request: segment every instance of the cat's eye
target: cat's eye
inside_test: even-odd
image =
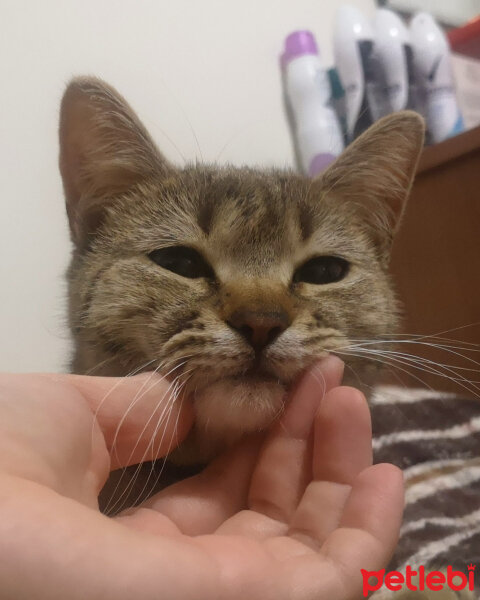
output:
[[[297,283],[301,282],[319,285],[322,285],[339,281],[347,275],[349,268],[349,263],[345,260],[339,257],[333,256],[318,256],[308,260],[296,270],[293,276],[293,282]]]
[[[190,247],[184,246],[172,246],[155,250],[148,255],[150,259],[160,266],[172,272],[184,277],[193,279],[200,278],[214,278],[214,273],[212,268],[199,252]]]

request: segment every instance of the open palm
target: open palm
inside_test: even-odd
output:
[[[117,600],[132,599],[225,600],[229,599],[294,600],[348,599],[360,597],[362,580],[360,569],[377,570],[385,566],[396,544],[403,504],[402,475],[393,465],[371,465],[371,431],[368,407],[361,393],[351,388],[340,387],[341,363],[329,358],[309,371],[298,385],[284,415],[265,438],[249,438],[210,465],[202,474],[169,487],[137,508],[130,509],[112,519],[100,514],[95,500],[113,462],[111,450],[113,431],[117,446],[115,456],[121,465],[133,460],[130,443],[143,420],[149,397],[130,414],[120,439],[115,424],[124,413],[126,403],[139,379],[135,377],[120,387],[110,411],[97,410],[111,380],[93,378],[33,376],[19,387],[17,376],[0,379],[0,431],[8,420],[9,426],[0,436],[0,578],[5,598]],[[187,409],[178,408],[179,438],[185,435],[192,419]],[[93,411],[98,414],[98,424],[92,429]]]

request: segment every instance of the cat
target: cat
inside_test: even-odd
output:
[[[308,365],[331,352],[346,358],[346,372],[356,387],[367,386],[376,376],[375,361],[346,356],[341,351],[355,340],[379,340],[396,331],[399,320],[399,307],[388,272],[390,249],[409,193],[423,143],[424,121],[414,112],[396,113],[379,121],[353,143],[323,174],[312,180],[290,171],[200,165],[176,168],[164,159],[132,109],[113,88],[95,78],[75,78],[69,85],[62,101],[60,121],[60,162],[73,247],[69,271],[69,321],[75,345],[72,372],[122,376],[154,368],[172,380],[172,391],[191,394],[197,418],[191,435],[171,457],[178,463],[203,463],[244,434],[265,428],[282,412],[288,388]],[[102,505],[111,514],[141,498],[153,471],[150,466],[132,476],[140,484],[134,490],[128,476],[120,486],[123,474],[112,477]],[[399,562],[419,550],[406,533],[400,541]],[[421,597],[444,597],[441,592],[420,592]],[[420,597],[405,589],[398,598]],[[378,419],[378,410],[372,401],[373,417]],[[413,512],[410,521],[420,518]]]
[[[375,339],[397,330],[399,307],[388,272],[390,250],[413,180],[424,137],[423,120],[414,112],[402,112],[383,118],[362,135],[321,175],[313,180],[288,170],[208,165],[175,167],[162,156],[141,122],[118,92],[98,78],[80,77],[69,83],[62,101],[60,119],[60,163],[73,248],[69,271],[69,322],[74,342],[73,373],[123,376],[141,370],[157,369],[192,397],[196,416],[191,435],[173,455],[179,463],[202,463],[246,433],[264,429],[281,413],[288,388],[308,365],[356,339]],[[371,382],[377,369],[372,361],[352,358],[345,361],[355,387]]]

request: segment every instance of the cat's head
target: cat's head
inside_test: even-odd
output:
[[[373,339],[392,332],[397,325],[397,305],[387,271],[391,242],[412,183],[423,140],[423,121],[413,112],[402,112],[383,119],[353,143],[335,163],[314,181],[291,172],[201,165],[177,169],[163,158],[133,111],[117,92],[96,78],[78,78],[69,85],[62,102],[60,130],[60,162],[74,251],[69,273],[70,295],[70,322],[76,346],[73,371],[116,375],[157,368],[172,380],[173,389],[184,387],[193,397],[196,411],[195,444],[207,455],[215,445],[268,425],[282,410],[286,389],[306,366],[336,349],[361,380],[367,375],[367,362],[345,350],[353,340]]]

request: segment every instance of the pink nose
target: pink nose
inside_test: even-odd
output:
[[[279,336],[290,324],[290,320],[287,314],[283,311],[273,312],[264,312],[245,309],[240,309],[235,311],[230,317],[227,322],[231,327],[239,332],[257,352],[262,350]]]

